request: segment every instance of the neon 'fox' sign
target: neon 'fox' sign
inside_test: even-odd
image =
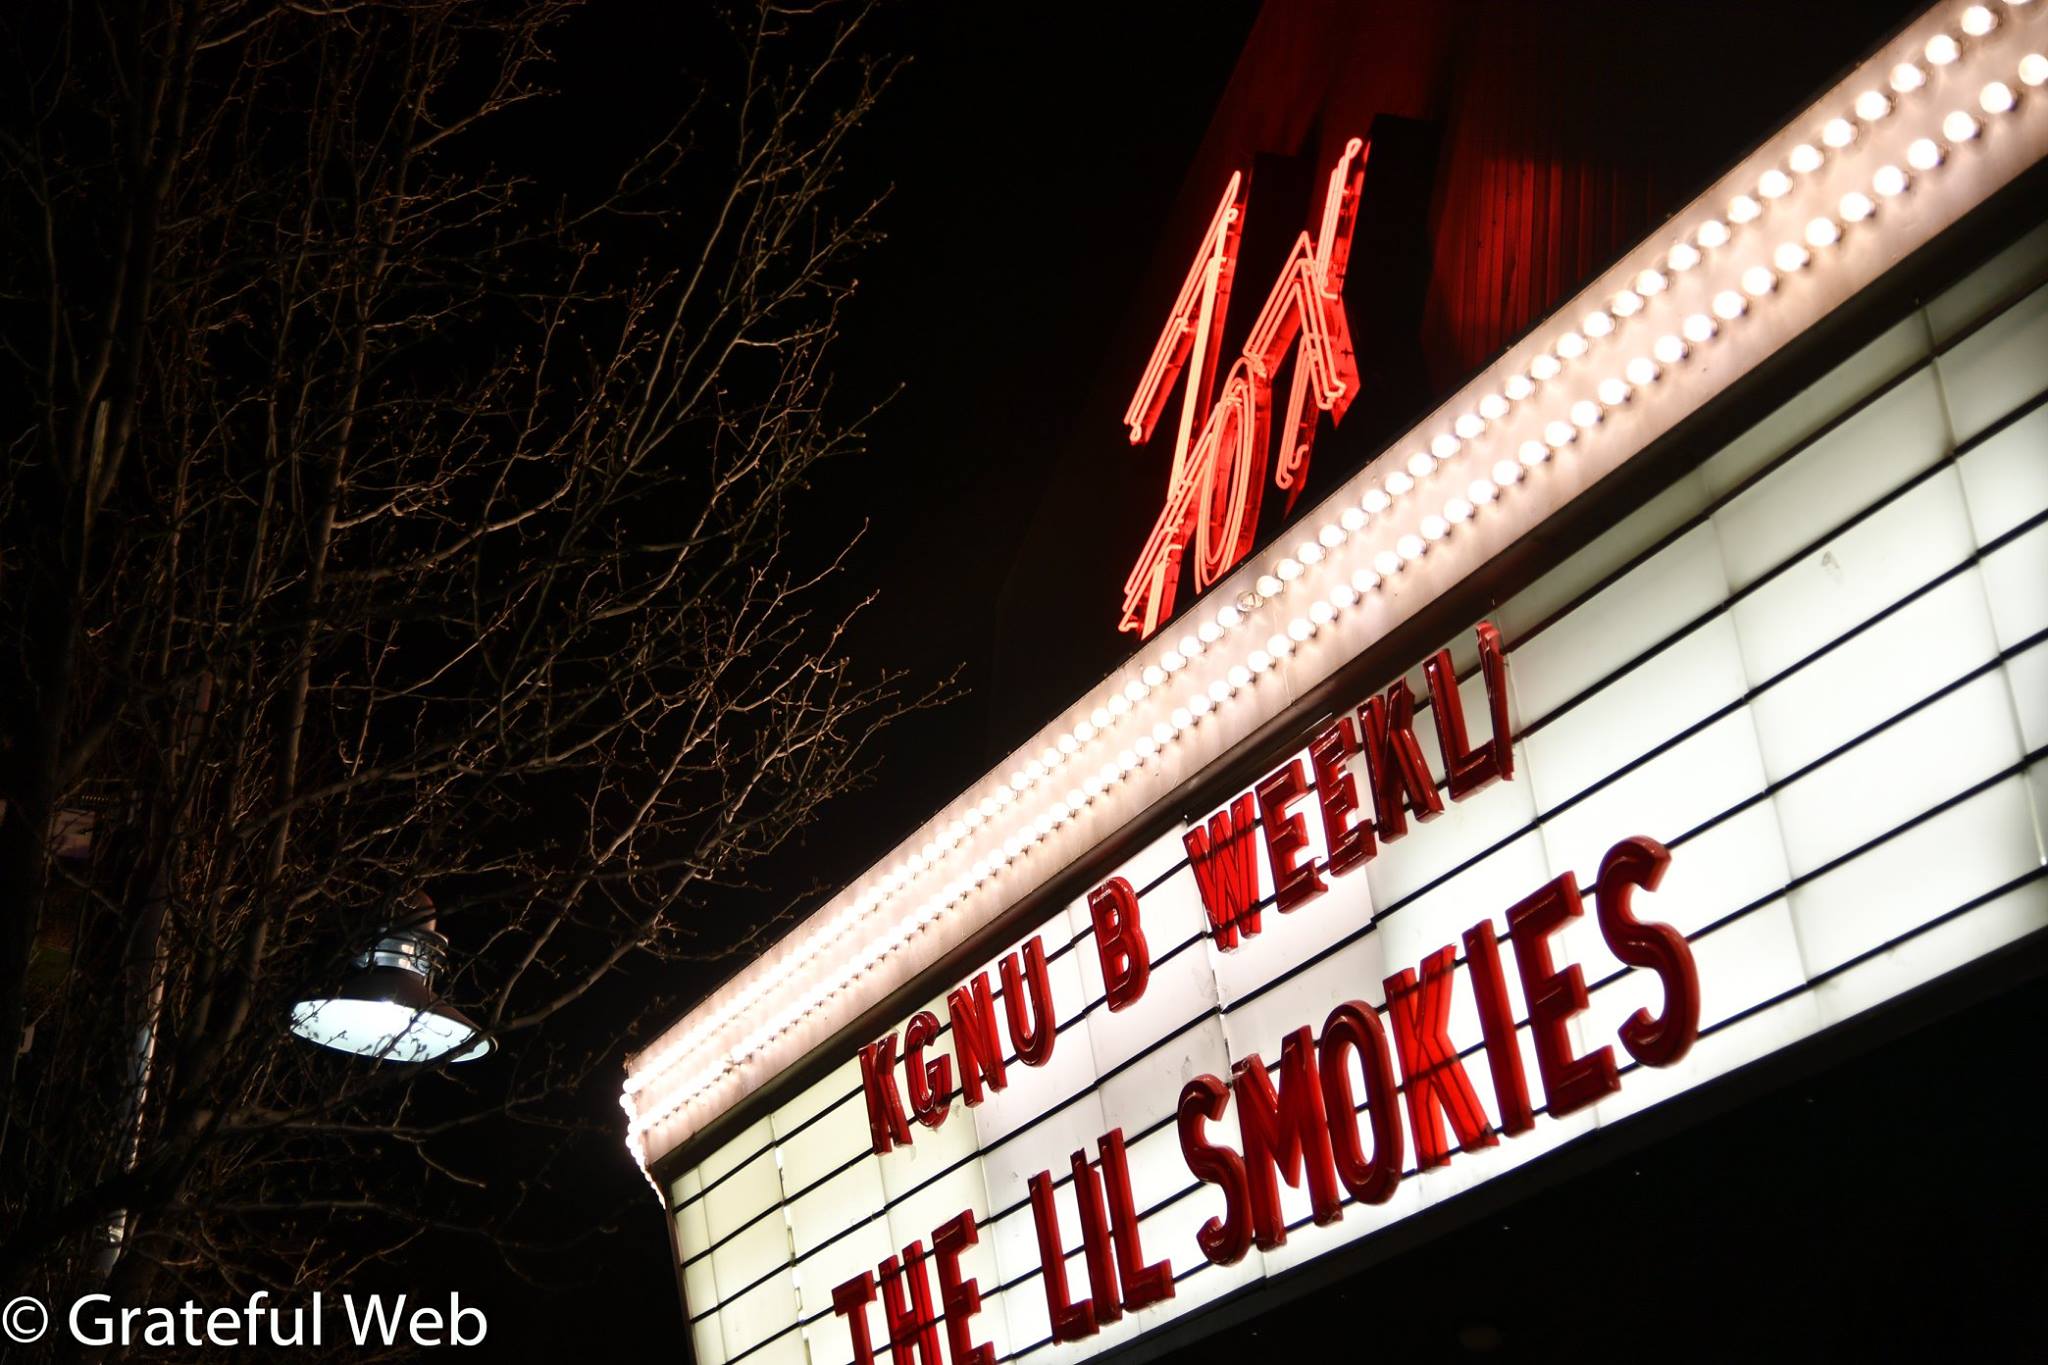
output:
[[[1148,637],[1172,614],[1182,554],[1193,540],[1195,590],[1202,591],[1233,567],[1252,547],[1265,483],[1273,377],[1298,337],[1303,345],[1293,371],[1274,481],[1293,498],[1298,495],[1312,449],[1319,409],[1340,422],[1360,385],[1341,296],[1367,148],[1356,138],[1349,141],[1331,174],[1318,233],[1300,233],[1213,405],[1211,400],[1245,206],[1242,173],[1233,173],[1124,416],[1133,446],[1147,443],[1182,370],[1188,370],[1166,502],[1126,585],[1120,629]]]

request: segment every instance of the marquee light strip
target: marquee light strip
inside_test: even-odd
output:
[[[667,1149],[759,1084],[757,1060],[796,1031],[818,1040],[888,992],[864,978],[915,941],[927,962],[1058,869],[1041,865],[1029,879],[1011,874],[1037,847],[1149,767],[1155,767],[1224,707],[1236,711],[1264,677],[1308,684],[1329,668],[1296,670],[1296,650],[1511,505],[1525,501],[1519,527],[1535,526],[1577,488],[1537,488],[1566,455],[1596,449],[1611,420],[1666,405],[1668,426],[1708,395],[1677,391],[1686,371],[1712,372],[1716,348],[1771,309],[1798,276],[1825,273],[1864,236],[1880,239],[1909,196],[1939,193],[1951,164],[2003,139],[2018,143],[2010,175],[2048,151],[2048,69],[2038,5],[2006,0],[2002,12],[1985,5],[1939,6],[1687,210],[1683,237],[1636,253],[1558,314],[1580,321],[1495,365],[1397,446],[1319,508],[1314,535],[1260,571],[1249,565],[1213,591],[1224,605],[1187,614],[1190,626],[1174,645],[1130,662],[1107,686],[1018,751],[1009,774],[965,795],[869,875],[820,911],[632,1061],[622,1100],[629,1119],[628,1145],[645,1165],[647,1132],[661,1127]],[[1017,805],[1065,769],[1072,786],[1033,811]],[[936,946],[927,931],[975,897],[983,902]],[[1262,688],[1269,701],[1235,727],[1245,734],[1289,701]],[[1867,281],[1920,242],[1887,242]],[[1996,187],[1977,183],[1975,196],[1919,235],[1922,241]],[[1113,803],[1120,818],[1138,813],[1149,798]],[[916,973],[913,965],[887,983],[891,990]],[[1207,680],[1178,690],[1191,670]],[[1262,642],[1254,622],[1278,627]],[[1602,474],[1641,446],[1611,457]]]

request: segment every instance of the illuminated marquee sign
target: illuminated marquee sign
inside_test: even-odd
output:
[[[2048,5],[1931,10],[1307,516],[1302,542],[1226,572],[1213,607],[1146,647],[628,1064],[628,1140],[670,1209],[695,1365],[972,1365],[1079,1361],[1172,1330],[1305,1264],[1380,1237],[1502,1178],[2048,932],[2048,224],[1991,258],[1698,462],[1569,557],[1548,559],[1425,659],[1385,657],[1387,638],[1586,493],[2048,156]],[[1225,486],[1260,457],[1248,423],[1196,458],[1212,414],[1213,332],[1240,203],[1231,187],[1181,299],[1131,421],[1156,425],[1177,382],[1191,516],[1182,543],[1230,545]],[[1324,228],[1297,246],[1294,293],[1276,290],[1267,344],[1317,344],[1304,320],[1320,260],[1338,267],[1361,146],[1333,171]],[[1229,367],[1255,416],[1280,354]],[[1342,695],[1332,681],[1365,658],[1379,674],[1369,695]],[[1326,391],[1303,363],[1292,440]],[[1265,775],[1212,797],[1224,769]],[[971,940],[980,965],[940,967]]]
[[[1174,444],[1165,505],[1126,584],[1121,629],[1147,638],[1172,614],[1183,552],[1192,539],[1196,591],[1204,590],[1241,560],[1254,543],[1272,437],[1269,430],[1273,380],[1299,338],[1274,480],[1294,501],[1309,463],[1319,410],[1340,422],[1360,387],[1342,294],[1367,149],[1354,137],[1331,172],[1317,235],[1299,234],[1213,406],[1210,402],[1245,207],[1241,172],[1232,175],[1124,416],[1133,446],[1148,442],[1178,376],[1188,376]]]
[[[1202,1257],[1224,1267],[1288,1242],[1279,1185],[1305,1190],[1315,1226],[1342,1221],[1345,1202],[1383,1206],[1395,1195],[1412,1141],[1418,1171],[1447,1165],[1455,1146],[1471,1154],[1536,1126],[1520,1028],[1534,1053],[1545,1113],[1559,1119],[1612,1095],[1622,1084],[1610,1043],[1580,1048],[1571,1033],[1590,1002],[1582,966],[1556,960],[1555,936],[1585,914],[1578,880],[1567,870],[1505,910],[1505,921],[1526,1018],[1519,1024],[1492,916],[1447,943],[1378,983],[1379,1007],[1355,997],[1337,1005],[1320,1026],[1288,1031],[1271,1068],[1256,1051],[1235,1060],[1228,1078],[1199,1074],[1182,1085],[1174,1111],[1180,1151],[1192,1176],[1222,1193],[1225,1207],[1195,1234]],[[1220,954],[1251,949],[1268,902],[1278,914],[1307,913],[1335,879],[1360,874],[1382,848],[1498,781],[1513,779],[1506,659],[1494,626],[1481,623],[1475,637],[1491,734],[1476,744],[1467,729],[1451,653],[1443,649],[1423,665],[1443,780],[1436,778],[1415,729],[1417,697],[1404,679],[1332,723],[1245,794],[1187,829],[1182,840],[1210,940]],[[914,1142],[912,1121],[936,1132],[948,1121],[956,1092],[969,1111],[1011,1085],[1010,1061],[1041,1070],[1053,1062],[1059,1029],[1043,933],[1000,957],[1001,1010],[985,969],[946,996],[947,1026],[929,1009],[858,1055],[871,1150],[880,1157]],[[1027,1185],[1051,1340],[1073,1342],[1176,1294],[1171,1253],[1148,1263],[1123,1128],[1112,1128],[1068,1160],[1088,1293],[1072,1291],[1053,1171],[1031,1173]],[[1639,1065],[1669,1067],[1686,1057],[1699,1031],[1700,989],[1690,944],[1675,928],[1636,916],[1633,893],[1658,887],[1672,855],[1652,838],[1620,840],[1601,859],[1594,892],[1599,934],[1616,962],[1654,972],[1662,986],[1659,1010],[1637,1009],[1615,1035]],[[832,1289],[833,1310],[846,1321],[856,1365],[876,1362],[868,1311],[880,1289],[889,1341],[907,1364],[913,1344],[934,1365],[942,1318],[955,1365],[991,1359],[974,1337],[981,1286],[962,1271],[962,1255],[979,1240],[972,1206],[932,1229],[939,1290],[935,1299],[919,1239]],[[1138,1006],[1150,980],[1152,953],[1139,896],[1125,876],[1111,876],[1085,898],[1107,1011]],[[1490,1117],[1450,1031],[1462,960],[1499,1116]],[[1242,1149],[1208,1131],[1234,1107]],[[1364,805],[1349,765],[1362,760],[1371,802]],[[947,1027],[953,1055],[926,1056]]]

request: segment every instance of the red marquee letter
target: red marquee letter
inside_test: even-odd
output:
[[[855,1365],[875,1365],[870,1329],[866,1307],[875,1299],[875,1282],[872,1273],[864,1270],[857,1276],[836,1287],[832,1295],[835,1314],[847,1318],[855,1352]]]
[[[1324,1226],[1341,1218],[1341,1208],[1311,1030],[1304,1025],[1283,1041],[1280,1086],[1277,1093],[1257,1053],[1240,1060],[1233,1069],[1233,1084],[1238,1110],[1255,1241],[1263,1251],[1284,1244],[1287,1236],[1275,1176],[1298,1188],[1306,1181],[1316,1224]]]
[[[1413,730],[1414,696],[1405,679],[1397,679],[1382,697],[1369,697],[1359,710],[1364,749],[1373,796],[1378,838],[1387,843],[1406,834],[1408,826],[1405,805],[1424,823],[1440,815],[1444,808]]]
[[[1632,1056],[1645,1065],[1670,1066],[1683,1058],[1697,1038],[1700,1000],[1695,963],[1686,938],[1670,925],[1637,921],[1630,910],[1634,888],[1656,890],[1672,855],[1656,841],[1639,835],[1616,844],[1604,858],[1596,886],[1596,908],[1602,935],[1617,959],[1632,967],[1648,967],[1659,974],[1666,998],[1662,1018],[1653,1018],[1641,1008],[1620,1029],[1620,1039]]]
[[[1471,1152],[1498,1142],[1447,1031],[1456,949],[1447,945],[1423,960],[1420,985],[1413,970],[1406,969],[1384,981],[1404,1081],[1411,1129],[1415,1139],[1419,1166],[1427,1169],[1449,1161],[1443,1117],[1448,1116],[1462,1151]]]
[[[1500,1129],[1509,1136],[1520,1135],[1534,1126],[1514,1016],[1507,993],[1496,935],[1490,919],[1473,926],[1463,936],[1497,1102],[1501,1114]]]
[[[1295,758],[1260,782],[1256,792],[1275,890],[1275,904],[1282,913],[1289,913],[1324,892],[1325,885],[1312,859],[1300,860],[1307,846],[1305,820],[1299,812],[1289,812],[1288,807],[1306,795],[1307,790],[1300,761]]]
[[[905,1249],[901,1268],[893,1255],[883,1261],[881,1286],[886,1324],[890,1335],[892,1365],[912,1365],[914,1355],[921,1358],[924,1365],[944,1365],[928,1276],[925,1271],[922,1243],[914,1239]],[[904,1284],[907,1279],[909,1291],[907,1303]]]
[[[1109,879],[1090,894],[1089,905],[1104,982],[1108,1008],[1115,1013],[1142,997],[1149,978],[1149,948],[1143,931],[1139,902],[1127,879],[1118,876]]]
[[[1057,1341],[1075,1341],[1094,1334],[1097,1329],[1093,1303],[1086,1298],[1075,1304],[1071,1301],[1065,1266],[1065,1254],[1058,1223],[1053,1184],[1048,1170],[1030,1176],[1027,1182],[1041,1256],[1041,1277],[1046,1295],[1053,1339]]]
[[[1324,1024],[1319,1060],[1326,1116],[1331,1136],[1333,1160],[1337,1174],[1351,1195],[1364,1204],[1381,1204],[1391,1198],[1402,1177],[1406,1150],[1396,1100],[1396,1085],[1385,1036],[1376,1012],[1362,1001],[1352,1001],[1336,1007]],[[1350,1048],[1360,1055],[1373,1140],[1373,1155],[1369,1161],[1362,1154],[1345,1053]]]
[[[1058,1031],[1048,977],[1046,952],[1041,938],[1035,934],[1023,947],[1021,959],[1016,951],[1004,956],[1000,965],[1005,1011],[1012,1043],[1020,1063],[1036,1067],[1045,1065],[1052,1055]]]
[[[911,1134],[895,1079],[896,1034],[892,1034],[882,1040],[863,1047],[859,1054],[863,1085],[871,1133],[871,1149],[878,1154],[886,1154],[895,1145],[910,1145]]]
[[[985,971],[950,993],[947,1000],[964,1101],[970,1107],[981,1104],[984,1084],[998,1092],[1007,1086],[1004,1051],[996,1020],[988,976]]]
[[[967,1209],[941,1226],[933,1233],[933,1254],[937,1263],[941,1303],[943,1307],[952,1365],[993,1365],[994,1357],[991,1344],[973,1342],[970,1320],[981,1309],[982,1301],[977,1280],[962,1276],[960,1259],[966,1250],[978,1244],[978,1233],[972,1211]]]
[[[1345,761],[1360,748],[1356,727],[1349,716],[1339,718],[1318,735],[1310,746],[1311,761],[1323,826],[1328,869],[1332,875],[1343,875],[1376,855],[1376,845],[1370,823],[1352,824],[1352,816],[1359,810],[1357,787]]]
[[[1583,912],[1575,878],[1569,871],[1509,909],[1507,919],[1530,1016],[1532,1036],[1550,1113],[1560,1118],[1617,1090],[1620,1085],[1611,1050],[1604,1045],[1581,1057],[1573,1057],[1565,1024],[1570,1016],[1585,1009],[1588,999],[1581,968],[1575,963],[1560,971],[1553,966],[1547,937]]]
[[[1217,1185],[1224,1193],[1227,1208],[1223,1218],[1210,1217],[1197,1232],[1198,1245],[1211,1263],[1229,1265],[1240,1261],[1250,1248],[1252,1235],[1249,1223],[1247,1178],[1244,1160],[1233,1150],[1211,1143],[1204,1132],[1205,1122],[1220,1118],[1227,1104],[1230,1092],[1221,1080],[1211,1075],[1200,1075],[1185,1084],[1177,1104],[1177,1124],[1181,1147],[1190,1172],[1203,1182]]]
[[[921,1011],[912,1017],[904,1032],[904,1057],[911,1112],[918,1122],[930,1128],[937,1129],[948,1115],[953,1082],[951,1059],[943,1055],[928,1063],[924,1060],[924,1049],[937,1037],[940,1027],[938,1020],[930,1011]]]
[[[1505,693],[1492,690],[1493,675],[1486,676],[1494,731],[1486,745],[1475,748],[1470,741],[1454,666],[1448,650],[1441,650],[1423,664],[1434,721],[1444,759],[1450,798],[1460,801],[1512,772],[1512,760],[1505,722]],[[1504,658],[1499,654],[1496,635],[1492,659],[1504,670]],[[1482,645],[1494,631],[1483,623],[1479,628]]]
[[[1247,938],[1260,933],[1260,919],[1256,855],[1251,836],[1256,824],[1253,794],[1247,793],[1210,817],[1206,829],[1199,824],[1185,832],[1183,840],[1217,947],[1225,952],[1236,949],[1240,933]]]
[[[1123,1131],[1117,1127],[1098,1140],[1101,1172],[1109,1209],[1123,1310],[1133,1311],[1174,1297],[1175,1286],[1168,1259],[1145,1265],[1140,1226],[1135,1208]]]

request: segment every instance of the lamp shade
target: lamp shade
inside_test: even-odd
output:
[[[431,978],[445,960],[447,939],[427,928],[389,929],[370,950],[355,957],[355,970],[330,992],[308,994],[292,1004],[289,1027],[294,1034],[318,1045],[384,1061],[419,1064],[448,1058],[459,1063],[487,1056],[493,1045],[469,1018],[435,996]]]

